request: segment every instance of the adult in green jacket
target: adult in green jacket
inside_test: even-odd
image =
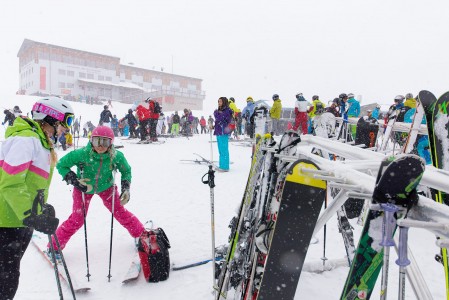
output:
[[[71,126],[74,119],[73,110],[67,102],[57,97],[39,99],[32,108],[32,119],[25,117],[16,118],[13,125],[8,127],[0,152],[0,299],[13,299],[18,288],[20,272],[20,261],[28,246],[33,233],[33,228],[24,225],[22,220],[30,214],[38,190],[44,189],[44,203],[48,196],[48,191],[57,157],[53,148],[52,139],[62,130],[61,125],[67,128]],[[41,214],[41,209],[38,205],[38,214]]]
[[[284,131],[283,130],[280,126],[280,121],[282,110],[282,104],[278,94],[274,94],[272,97],[273,101],[274,101],[269,113],[272,120],[272,130],[274,134],[274,135],[278,135],[282,133]]]
[[[144,230],[143,224],[131,213],[124,206],[130,198],[131,168],[122,152],[116,150],[113,145],[114,135],[112,129],[106,126],[99,126],[94,129],[91,135],[90,142],[84,147],[73,151],[65,155],[57,164],[57,170],[66,182],[74,186],[72,194],[73,199],[72,212],[68,219],[61,224],[56,231],[56,235],[63,250],[69,240],[84,224],[84,213],[87,214],[91,199],[96,193],[110,212],[114,208],[114,217],[120,224],[126,228],[132,237],[136,238],[140,236]],[[114,183],[114,175],[115,169],[121,173],[121,193],[119,194],[117,187]],[[72,166],[77,168],[77,173],[71,170]],[[54,240],[54,247],[59,250]]]

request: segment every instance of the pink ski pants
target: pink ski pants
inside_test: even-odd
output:
[[[120,203],[120,195],[116,186],[113,186],[98,194],[106,208],[110,211],[112,211],[112,201],[111,201],[113,189],[115,187],[114,212],[114,217],[122,226],[126,228],[132,237],[139,237],[144,230],[143,224],[130,212]],[[71,236],[77,232],[84,224],[83,209],[83,201],[82,192],[75,188],[74,188],[72,193],[73,197],[73,201],[72,212],[68,219],[61,224],[56,231],[56,234],[60,243],[61,249],[64,249]],[[86,218],[90,202],[94,194],[84,194],[85,204]],[[56,250],[57,248],[55,241],[53,239],[53,244]]]

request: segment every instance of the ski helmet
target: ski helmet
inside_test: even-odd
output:
[[[405,98],[403,98],[405,97],[401,95],[397,95],[394,99],[394,102],[401,103],[403,102]]]
[[[319,98],[319,96],[318,95],[314,95],[312,98],[312,100],[318,100]]]
[[[108,105],[104,105],[104,108],[105,110],[108,109]]]
[[[34,104],[31,112],[33,120],[41,120],[47,123],[53,127],[58,121],[63,127],[68,128],[72,126],[75,118],[73,109],[70,104],[66,101],[60,98],[56,97],[49,97],[40,99]]]
[[[296,96],[297,100],[299,97],[303,97],[303,93],[297,93]]]
[[[132,113],[133,111],[134,110],[130,109],[129,108],[128,113]]]
[[[229,100],[231,102],[235,102],[235,101],[234,97],[230,97]]]
[[[340,105],[340,98],[334,98],[332,102],[338,105]]]
[[[273,100],[278,100],[279,99],[279,95],[278,94],[274,94],[272,97]]]
[[[105,126],[97,126],[92,132],[90,140],[94,145],[94,137],[106,138],[111,140],[109,144],[113,144],[114,140],[114,134],[113,130],[109,127]]]
[[[348,97],[345,93],[341,93],[339,96],[340,99],[343,99]]]
[[[409,99],[414,98],[412,93],[407,93],[405,97],[407,99]]]
[[[253,102],[254,101],[252,97],[250,96],[248,97],[247,97],[246,101],[249,102]]]

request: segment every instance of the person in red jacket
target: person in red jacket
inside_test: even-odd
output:
[[[154,99],[153,101],[150,97],[145,100],[145,102],[149,104],[149,128],[150,142],[154,142],[158,141],[157,137],[156,128],[158,123],[159,117],[159,112],[156,111],[156,104]]]
[[[142,143],[146,141],[147,133],[147,127],[150,121],[151,114],[150,110],[146,107],[142,105],[138,105],[136,109],[136,114],[139,120],[139,124],[141,141],[138,143]]]
[[[201,116],[200,123],[201,129],[201,133],[202,135],[204,131],[205,135],[207,133],[206,128],[206,121],[204,117],[205,116]]]

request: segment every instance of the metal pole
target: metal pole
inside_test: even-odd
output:
[[[112,194],[112,198],[111,221],[110,243],[110,247],[109,264],[109,272],[107,278],[108,276],[108,281],[109,283],[112,276],[111,275],[111,270],[112,254],[112,250],[113,234],[114,214],[115,193],[116,189],[115,182],[116,174],[116,170],[114,165],[113,174],[113,186],[112,184],[113,189]]]
[[[88,282],[90,281],[90,277],[91,275],[89,271],[89,264],[88,247],[87,232],[87,228],[86,213],[87,215],[86,208],[85,194],[86,193],[82,192],[83,216],[84,226],[85,243],[85,247],[86,263],[87,272],[86,276],[88,280]],[[81,163],[79,167],[80,171],[80,175],[83,180],[84,177],[84,167]]]

